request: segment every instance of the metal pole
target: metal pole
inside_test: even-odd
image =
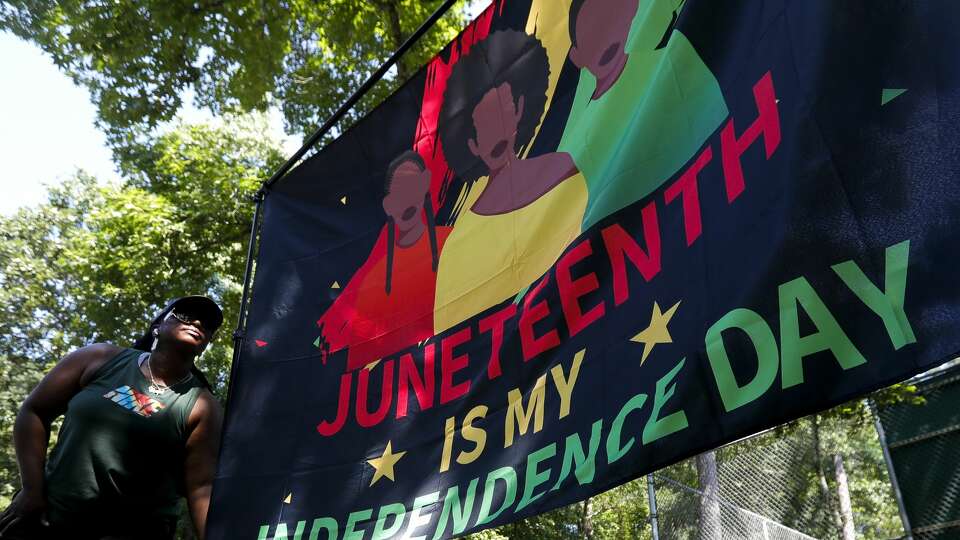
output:
[[[245,336],[246,308],[248,302],[255,248],[264,199],[263,191],[257,191],[254,200],[256,204],[251,227],[244,277],[244,282],[237,323],[233,336],[234,342],[234,347],[227,390],[226,405],[230,404],[233,391],[233,382]],[[223,420],[222,433],[226,433],[231,416],[227,414]],[[225,445],[221,444],[218,453],[218,462],[222,462],[222,455]]]
[[[913,540],[912,530],[904,504],[902,495],[885,434],[876,405],[873,400],[867,399],[866,403],[873,416],[875,426],[890,480],[894,493],[903,527],[906,534],[905,540]]]
[[[648,474],[647,476],[648,500],[650,512],[650,520],[652,531],[652,536],[653,540],[659,540],[659,534],[658,515],[654,479],[652,474]]]
[[[254,197],[256,205],[252,221],[247,254],[242,293],[236,328],[233,335],[234,345],[230,374],[230,381],[233,381],[238,359],[244,342],[247,310],[247,305],[249,298],[255,250],[257,242],[259,225],[262,214],[262,207],[265,199],[263,191],[257,191]],[[227,402],[229,404],[232,391],[232,385],[228,385]]]
[[[383,65],[366,80],[362,86],[347,99],[328,120],[305,141],[299,150],[284,163],[260,188],[261,191],[266,191],[289,171],[306,153],[315,144],[371,89],[399,59],[403,55],[455,4],[457,0],[446,0],[388,59]]]
[[[227,389],[226,403],[230,404],[233,389],[233,385],[229,383],[233,381],[243,343],[245,338],[246,308],[248,301],[255,247],[264,198],[262,192],[258,191],[254,197],[256,205],[251,227],[246,262],[243,287],[236,328],[233,334],[234,346]],[[230,417],[228,414],[224,419],[222,432],[225,432]],[[222,453],[224,445],[221,445],[218,455]]]

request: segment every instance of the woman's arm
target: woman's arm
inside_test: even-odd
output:
[[[203,392],[196,402],[188,418],[188,425],[190,432],[186,445],[186,455],[184,467],[187,502],[197,536],[201,540],[205,538],[205,530],[214,474],[215,474],[220,442],[223,414],[221,406],[209,392]]]
[[[92,377],[95,371],[122,349],[108,344],[95,344],[70,353],[51,369],[23,402],[16,418],[13,433],[14,443],[21,479],[22,489],[6,514],[8,522],[0,525],[0,532],[15,519],[38,515],[45,509],[44,467],[52,420],[65,412],[69,401]]]

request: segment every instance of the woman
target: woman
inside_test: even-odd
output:
[[[434,321],[437,334],[521,292],[544,274],[579,232],[587,197],[586,185],[568,152],[548,152],[533,156],[528,152],[547,105],[550,69],[548,53],[536,37],[517,31],[503,29],[474,45],[455,65],[448,80],[441,109],[438,130],[445,158],[466,185],[455,206],[456,220],[438,264]]]
[[[175,531],[180,497],[185,495],[198,538],[203,536],[219,443],[222,411],[194,362],[223,322],[222,310],[211,300],[198,295],[173,300],[159,313],[144,336],[131,349],[103,343],[86,346],[65,356],[41,381],[22,404],[13,430],[22,488],[0,520],[0,539],[172,539]],[[48,463],[44,464],[52,420],[62,414],[66,416]]]

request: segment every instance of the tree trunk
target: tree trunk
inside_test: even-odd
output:
[[[392,48],[397,49],[402,45],[405,39],[400,19],[400,12],[397,0],[381,0],[380,5],[387,17],[387,29],[392,42]],[[411,70],[407,62],[407,56],[405,55],[398,60],[396,66],[399,80],[404,80],[408,78]]]
[[[837,490],[843,525],[842,529],[843,535],[843,540],[855,540],[855,528],[847,478],[842,458],[838,453],[833,456],[837,486]]]
[[[581,539],[584,540],[590,540],[593,536],[591,513],[592,507],[592,502],[591,498],[587,498],[582,503],[580,523]]]
[[[715,451],[710,451],[697,456],[696,462],[699,486],[702,493],[701,497],[699,513],[700,532],[699,536],[700,540],[720,540],[722,535],[721,522],[721,514],[719,502],[719,487]]]
[[[830,490],[827,480],[822,453],[822,445],[820,436],[819,415],[813,415],[813,434],[816,465],[821,496],[833,517],[834,523],[838,531],[843,531],[843,524],[835,499]]]

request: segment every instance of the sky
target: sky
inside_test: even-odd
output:
[[[45,200],[46,185],[56,183],[69,176],[79,167],[104,181],[116,181],[118,177],[110,160],[110,153],[105,146],[105,137],[94,127],[95,111],[85,90],[76,86],[36,47],[6,32],[0,32],[0,70],[4,75],[0,90],[0,157],[4,163],[0,170],[0,214],[9,215],[19,206],[35,204]]]
[[[86,89],[75,85],[39,48],[7,32],[0,32],[0,73],[4,74],[0,88],[0,155],[3,165],[0,169],[0,216],[12,215],[19,207],[36,205],[46,200],[47,186],[58,184],[82,169],[103,183],[120,182],[103,134],[95,126],[96,110]],[[269,125],[288,155],[297,151],[301,138],[284,135],[280,111],[274,109],[268,112]],[[183,96],[187,107],[177,116],[185,122],[200,122],[214,119],[209,112],[192,108],[190,96]],[[468,6],[469,17],[474,18],[489,4],[487,0],[472,0]]]
[[[4,165],[0,168],[0,215],[11,215],[18,207],[35,205],[46,200],[47,186],[58,184],[81,168],[103,182],[120,182],[104,137],[95,126],[96,110],[86,89],[75,85],[39,48],[7,32],[0,32],[0,73],[4,74],[0,88],[0,156]],[[299,138],[285,136],[282,130],[282,120],[279,112],[273,109],[268,116],[271,127],[289,155],[297,149]],[[189,123],[213,119],[209,113],[190,107],[180,113],[179,118]]]

